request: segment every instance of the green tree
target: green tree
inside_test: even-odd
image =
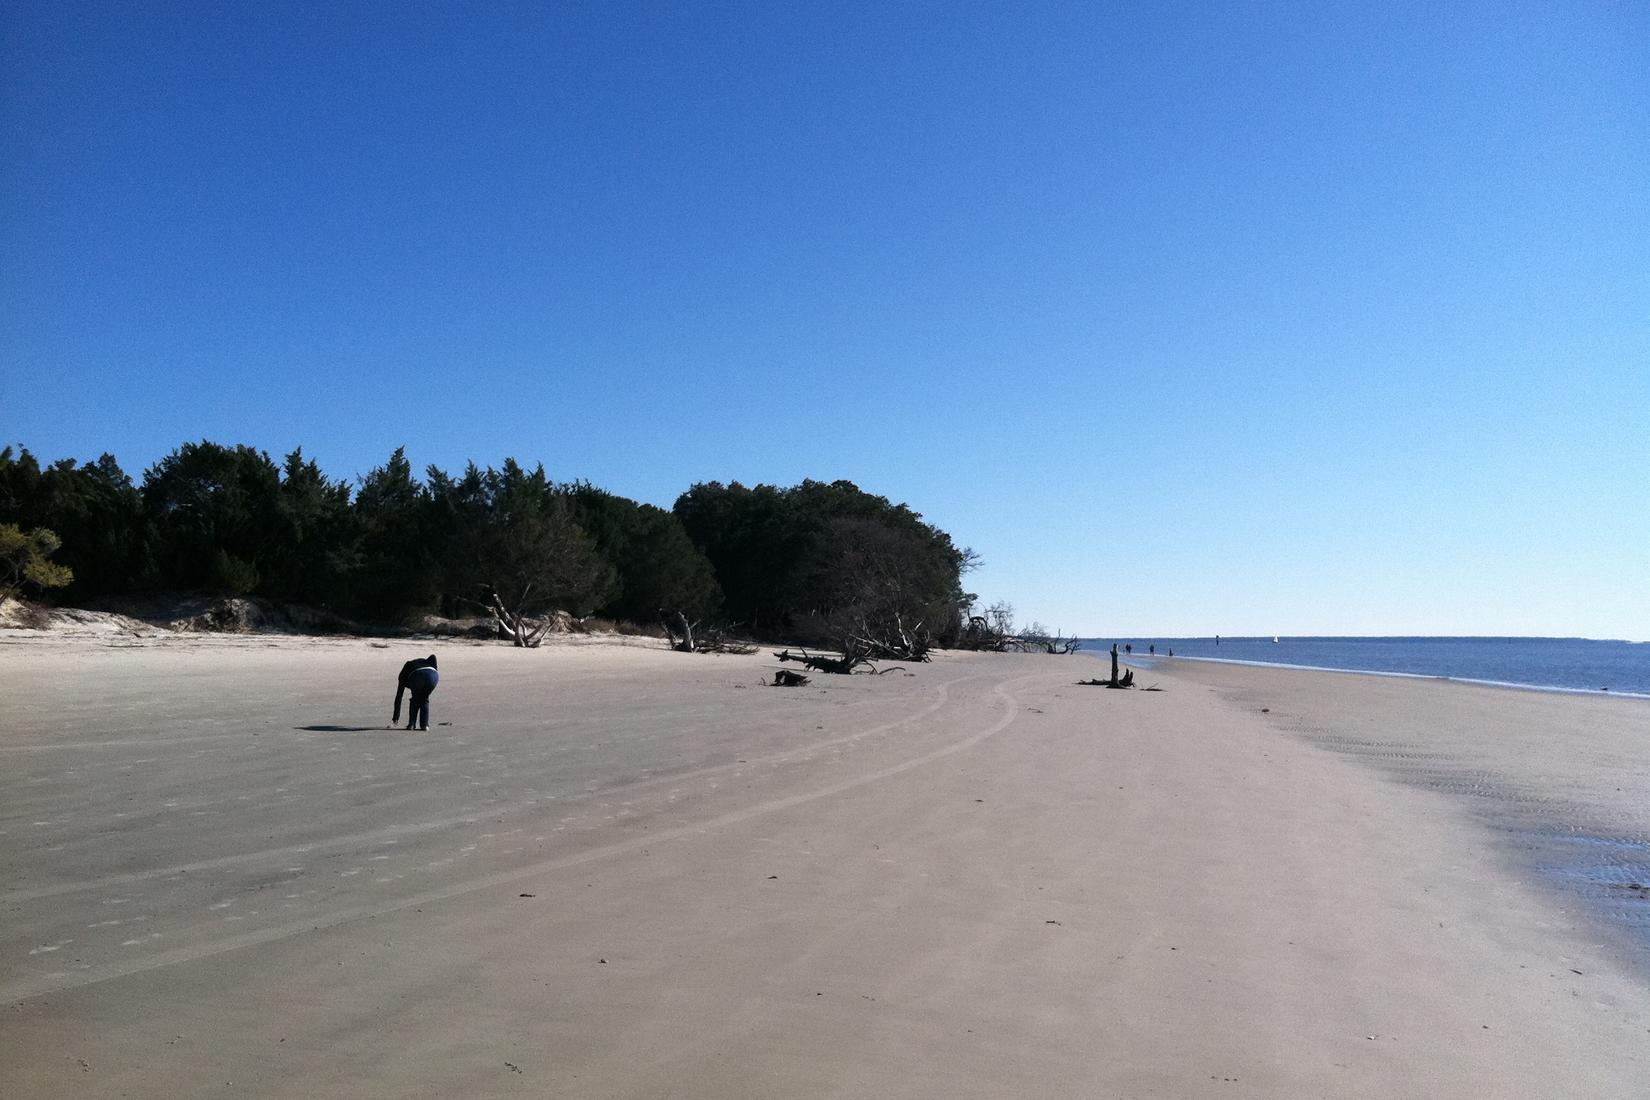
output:
[[[141,494],[154,531],[153,555],[160,584],[187,590],[205,589],[237,595],[247,580],[275,573],[285,547],[280,502],[279,470],[266,453],[244,445],[228,447],[205,441],[184,445],[146,471]]]
[[[69,601],[129,591],[146,571],[146,523],[141,496],[112,456],[104,453],[97,461],[80,465],[66,458],[42,470],[26,448],[14,459],[10,447],[0,452],[0,522],[16,523],[25,528],[44,527],[56,532],[63,542],[59,560],[73,572],[74,580],[63,593]]]
[[[918,634],[929,639],[954,636],[972,599],[961,589],[961,576],[972,563],[972,552],[956,549],[948,535],[905,506],[862,491],[848,481],[830,483],[804,482],[793,493],[808,536],[807,548],[792,570],[791,602],[794,624],[805,633],[839,645],[847,638],[868,638],[900,645]]]
[[[676,500],[673,510],[690,538],[712,564],[714,577],[723,592],[726,618],[758,634],[774,634],[786,628],[790,614],[789,574],[808,543],[789,492],[765,484],[750,488],[736,482],[727,485],[711,482],[696,484]]]
[[[369,617],[388,622],[417,610],[434,610],[440,606],[442,594],[440,571],[428,524],[428,495],[415,478],[403,447],[395,450],[384,466],[373,469],[363,480],[355,496],[354,517],[359,533],[359,563],[353,585],[355,608]]]
[[[464,595],[488,608],[517,645],[536,645],[545,628],[529,626],[528,618],[556,608],[580,616],[588,614],[605,598],[613,583],[613,570],[599,555],[592,540],[576,522],[566,497],[549,481],[541,464],[530,472],[508,458],[500,470],[488,469],[481,477],[486,509],[473,557],[460,575]]]
[[[532,587],[534,601],[579,615],[589,614],[605,597],[612,584],[612,569],[599,555],[592,540],[577,523],[566,499],[548,479],[541,464],[530,473],[508,458],[500,471],[486,471],[491,497],[490,535],[476,578],[483,585],[520,592]]]
[[[766,634],[803,632],[838,638],[847,627],[894,632],[921,624],[925,633],[942,638],[958,630],[969,600],[959,581],[974,557],[953,545],[950,537],[904,505],[863,491],[849,481],[806,481],[792,488],[724,486],[716,482],[696,485],[676,501],[675,511],[690,536],[711,561],[726,598],[730,617]]]
[[[652,621],[660,610],[679,611],[696,620],[718,613],[722,597],[708,559],[690,539],[680,520],[672,513],[600,490],[584,482],[565,489],[577,523],[591,536],[598,552],[615,569],[616,578],[599,609],[611,617],[636,621]]]
[[[350,583],[359,565],[357,520],[350,507],[350,485],[327,478],[314,461],[305,461],[300,447],[285,457],[277,503],[280,520],[277,553],[266,556],[263,589],[271,595],[291,602],[326,608],[342,608],[348,603]]]
[[[541,465],[529,471],[510,458],[498,470],[470,465],[455,479],[432,465],[419,483],[402,447],[364,477],[353,494],[295,449],[279,467],[256,448],[202,442],[183,445],[146,471],[139,490],[109,454],[83,465],[67,458],[43,469],[29,450],[0,449],[0,525],[61,534],[58,572],[38,565],[34,578],[68,581],[71,598],[116,593],[138,586],[262,594],[391,621],[420,610],[448,610],[477,601],[516,619],[551,608],[647,621],[663,608],[697,618],[716,616],[758,634],[898,630],[921,623],[935,637],[953,636],[973,598],[959,584],[974,557],[911,509],[842,481],[805,481],[792,488],[696,483],[667,512],[584,484],[553,485]]]
[[[38,460],[24,447],[15,455],[12,446],[6,446],[0,453],[0,522],[35,525],[42,473]]]
[[[2,524],[0,528],[0,607],[26,587],[42,590],[67,586],[74,576],[68,567],[48,560],[62,545],[55,533],[42,527],[26,532],[13,524]]]
[[[426,499],[424,525],[428,533],[428,545],[435,562],[445,612],[452,614],[473,614],[477,591],[476,567],[486,556],[492,535],[492,489],[488,474],[470,461],[462,476],[455,478],[431,464],[426,470]]]

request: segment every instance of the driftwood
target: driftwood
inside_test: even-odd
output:
[[[957,643],[957,648],[966,650],[996,652],[1030,652],[1064,655],[1078,651],[1083,644],[1077,637],[1067,638],[1060,633],[1050,637],[1034,624],[1021,634],[995,625],[984,616],[971,616]]]
[[[957,643],[957,648],[975,651],[1004,652],[1014,648],[1019,648],[1021,641],[1011,630],[995,626],[984,616],[971,616]]]
[[[1133,687],[1134,679],[1134,673],[1132,669],[1124,670],[1120,677],[1119,673],[1118,650],[1115,644],[1111,648],[1111,676],[1109,680],[1092,679],[1079,681],[1079,686],[1098,686],[1115,689],[1125,689]]]
[[[929,662],[933,639],[920,620],[915,626],[907,628],[903,622],[903,617],[896,613],[892,623],[880,631],[874,630],[863,616],[860,616],[858,633],[847,635],[843,640],[844,656],[853,655],[863,658]]]
[[[804,650],[799,653],[794,653],[787,649],[773,653],[780,662],[795,661],[812,671],[843,675],[850,675],[859,667],[863,665],[873,672],[877,671],[873,662],[867,657],[850,652],[840,657],[823,654],[814,654]]]
[[[693,631],[697,624],[690,621],[684,612],[678,611],[672,616],[660,608],[661,622],[668,635],[671,649],[680,652],[694,652],[695,645]]]
[[[514,646],[524,648],[537,648],[556,622],[556,615],[548,612],[541,621],[535,623],[525,612],[534,586],[528,584],[523,590],[521,597],[514,610],[508,607],[495,588],[488,587],[488,601],[465,600],[485,608],[494,620],[499,636],[511,641]]]
[[[810,683],[810,678],[800,673],[784,670],[777,670],[774,675],[774,680],[770,686],[803,686]]]
[[[720,629],[710,628],[696,634],[700,624],[689,619],[683,611],[667,612],[661,609],[659,613],[662,624],[668,635],[671,649],[678,652],[750,654],[756,652],[756,646],[728,636]]]

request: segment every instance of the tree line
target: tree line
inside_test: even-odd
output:
[[[381,624],[397,624],[427,613],[463,618],[499,602],[521,612],[548,609],[648,623],[665,611],[763,636],[833,641],[849,631],[921,630],[942,644],[962,632],[974,597],[961,587],[975,556],[912,510],[843,481],[804,481],[794,487],[694,484],[667,510],[613,494],[582,481],[554,483],[541,465],[529,470],[509,458],[497,469],[470,464],[457,476],[430,465],[420,480],[402,448],[354,484],[330,478],[298,449],[278,464],[260,449],[203,442],[183,444],[133,481],[107,453],[91,463],[65,459],[44,465],[25,448],[0,450],[0,523],[28,533],[50,531],[59,543],[52,558],[73,576],[54,598],[80,604],[145,593],[183,592],[262,597]]]

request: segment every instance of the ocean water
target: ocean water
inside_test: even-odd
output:
[[[1650,643],[1560,638],[1395,637],[1237,637],[1205,638],[1126,638],[1085,640],[1083,652],[1108,658],[1111,643],[1134,646],[1129,663],[1150,668],[1150,647],[1155,646],[1156,654],[1247,663],[1422,676],[1560,690],[1619,693],[1650,696]]]

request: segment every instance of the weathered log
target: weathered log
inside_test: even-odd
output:
[[[802,674],[786,670],[776,670],[772,686],[803,686],[810,683],[810,678]]]
[[[757,652],[757,647],[753,644],[737,639],[725,637],[719,630],[700,636],[695,642],[695,652],[700,653],[747,655]]]
[[[788,650],[775,651],[775,657],[782,662],[795,661],[812,671],[843,675],[852,674],[858,666],[863,665],[875,671],[874,663],[865,657],[854,654],[845,654],[841,657],[835,657],[822,654],[811,654],[804,650],[799,655]]]

